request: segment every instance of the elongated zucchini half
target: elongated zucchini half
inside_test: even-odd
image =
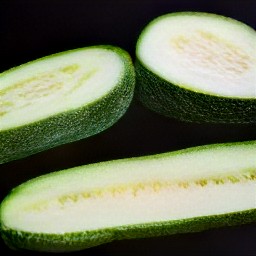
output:
[[[202,146],[162,154],[104,162],[74,168],[48,174],[31,180],[13,189],[0,205],[0,212],[1,234],[6,243],[13,248],[58,252],[65,251],[79,250],[115,240],[148,237],[188,232],[195,232],[211,228],[249,223],[256,220],[256,141]]]
[[[208,13],[180,12],[163,15],[155,19],[145,27],[138,40],[136,50],[137,59],[135,64],[138,84],[136,92],[137,98],[148,108],[162,115],[184,121],[202,123],[206,122],[215,123],[256,123],[256,31],[245,24],[230,18]]]
[[[112,126],[127,110],[133,97],[135,81],[135,74],[133,64],[128,53],[122,49],[112,46],[92,46],[68,51],[56,54],[33,61],[0,74],[0,163],[6,162],[24,157],[63,144],[71,142],[94,135]]]

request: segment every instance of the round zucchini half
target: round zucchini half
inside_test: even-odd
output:
[[[138,39],[136,50],[136,71],[138,84],[136,92],[137,97],[146,107],[163,115],[176,118],[185,121],[195,122],[226,123],[256,123],[256,33],[254,29],[239,21],[226,17],[214,14],[193,12],[180,12],[163,15],[157,18],[147,25]]]
[[[112,46],[92,46],[59,53],[36,60],[4,72],[0,76],[0,164],[6,162],[24,157],[63,144],[71,142],[94,135],[110,127],[125,113],[133,97],[135,80],[135,74],[133,64],[128,53],[122,49]]]

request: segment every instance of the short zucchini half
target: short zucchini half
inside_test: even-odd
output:
[[[137,59],[136,63],[137,85],[137,98],[148,108],[160,114],[185,121],[202,123],[206,122],[215,123],[256,123],[256,33],[254,29],[236,20],[218,15],[208,13],[192,12],[179,12],[164,15],[157,18],[148,24],[142,32],[137,42],[136,53]]]
[[[133,64],[128,53],[120,48],[109,46],[92,46],[68,51],[48,56],[22,65],[0,74],[0,164],[6,162],[24,157],[59,145],[71,142],[94,135],[110,127],[125,113],[133,97],[135,81],[135,76]]]
[[[239,225],[256,221],[256,203],[255,199],[256,183],[256,141],[235,143],[206,145],[173,152],[149,156],[103,162],[51,173],[31,180],[13,189],[0,205],[0,225],[1,234],[6,243],[12,248],[57,252],[79,250],[109,242],[114,240],[149,237],[188,232],[197,232],[203,230],[225,226]]]

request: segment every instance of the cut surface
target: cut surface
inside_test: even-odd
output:
[[[162,222],[233,213],[256,209],[256,142],[249,143],[239,143],[199,147],[160,155],[107,162],[71,169],[46,175],[30,181],[16,188],[3,202],[0,209],[0,217],[3,230],[13,230],[36,233],[59,234],[97,230],[122,226]]]
[[[20,126],[24,124],[34,122],[52,115],[72,109],[78,108],[98,99],[114,88],[119,81],[124,71],[124,64],[118,54],[113,51],[103,47],[89,47],[87,48],[69,51],[64,54],[57,54],[31,62],[34,65],[25,64],[17,68],[5,72],[0,75],[1,86],[0,87],[0,130],[4,130],[14,126]]]
[[[150,70],[166,80],[176,85],[199,92],[228,97],[249,98],[256,98],[256,34],[254,30],[244,24],[229,18],[211,14],[197,13],[191,13],[182,13],[170,14],[160,17],[149,24],[142,34],[138,42],[137,49],[137,56],[142,63]]]

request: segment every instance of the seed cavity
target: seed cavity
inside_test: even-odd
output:
[[[68,74],[73,74],[79,69],[79,65],[75,64],[71,65],[69,65],[64,67],[59,70],[62,72]]]
[[[178,187],[182,188],[186,188],[185,189],[189,187],[189,182],[179,182],[178,185]],[[196,182],[195,183],[196,185]]]
[[[65,66],[58,69],[53,70],[49,72],[43,72],[39,74],[29,78],[16,83],[9,87],[0,91],[0,117],[2,117],[9,113],[9,112],[28,107],[39,102],[43,102],[52,101],[62,96],[66,96],[78,89],[82,85],[93,76],[95,75],[98,69],[94,68],[90,68],[87,70],[81,70],[80,66],[76,64]]]
[[[77,89],[81,86],[82,86],[83,83],[88,80],[95,75],[98,71],[98,69],[94,68],[96,69],[91,69],[91,70],[81,75],[77,82],[76,83],[70,91],[71,92],[75,91]]]
[[[213,181],[216,185],[220,185],[225,183],[225,180],[220,178],[214,178]]]
[[[206,179],[201,179],[203,180],[199,180],[195,182],[196,185],[201,186],[203,187],[207,185],[207,183],[208,183]]]
[[[222,74],[222,72],[228,73],[232,75],[239,76],[249,70],[251,65],[252,61],[251,57],[246,54],[245,51],[238,46],[229,42],[228,41],[209,32],[201,30],[197,30],[193,35],[181,35],[171,38],[171,46],[175,49],[178,54],[183,56],[182,60],[183,59],[190,62],[189,66],[206,67],[212,70],[216,70],[218,74]]]
[[[143,193],[175,193],[175,190],[180,189],[198,188],[202,188],[207,186],[214,185],[220,186],[226,184],[235,184],[241,182],[256,181],[256,171],[249,170],[249,171],[239,174],[235,175],[231,175],[219,177],[215,177],[204,179],[193,180],[183,181],[165,181],[157,180],[150,182],[146,182],[144,183],[140,182],[136,184],[126,184],[105,188],[101,188],[88,191],[75,192],[60,196],[55,200],[44,201],[40,203],[38,202],[25,208],[27,210],[37,212],[45,211],[46,210],[54,205],[58,208],[63,209],[69,206],[77,203],[81,203],[85,200],[90,200],[106,198],[119,198],[125,195],[129,195],[130,198],[135,198],[139,196]]]

